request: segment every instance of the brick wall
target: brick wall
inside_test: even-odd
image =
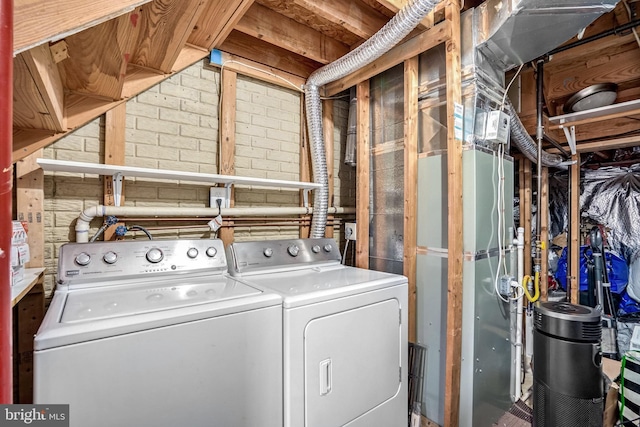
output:
[[[201,61],[127,102],[126,141],[125,165],[132,166],[209,173],[218,173],[218,129],[219,71],[205,68]],[[300,93],[238,75],[236,126],[236,175],[288,180],[300,180],[299,170],[301,103]],[[52,290],[59,248],[63,243],[75,240],[74,224],[80,210],[103,203],[103,184],[101,178],[64,173],[46,173],[45,178],[45,256],[49,274],[46,278],[46,291]],[[169,206],[206,207],[209,203],[209,186],[170,181],[154,181],[127,177],[125,185],[125,206]],[[104,121],[97,119],[48,147],[45,151],[46,158],[100,163],[104,162]],[[342,148],[346,139],[347,102],[338,101],[334,103],[335,139],[335,205],[355,206],[355,169],[343,165]],[[299,191],[240,187],[235,189],[236,206],[298,206]],[[236,240],[299,237],[297,226],[236,227]],[[183,230],[152,230],[156,238],[198,238],[212,236],[203,228]],[[90,237],[102,225],[102,218],[97,218],[91,223]],[[138,232],[137,238],[147,238]]]

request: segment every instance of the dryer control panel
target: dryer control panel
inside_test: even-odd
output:
[[[217,239],[190,239],[188,240],[151,240],[115,241],[84,243],[71,243],[63,245],[60,249],[58,268],[58,283],[62,284],[131,279],[139,278],[143,275],[158,274],[167,275],[209,271],[220,274],[226,270],[226,258],[222,241]]]
[[[234,243],[228,247],[229,274],[234,275],[259,270],[289,267],[300,265],[306,266],[314,264],[339,263],[342,258],[336,240],[325,238],[318,239],[300,239],[241,242]]]

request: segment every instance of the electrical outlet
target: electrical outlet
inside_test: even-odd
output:
[[[356,239],[356,223],[345,223],[345,239],[355,241]]]
[[[223,208],[229,208],[229,200],[227,197],[227,192],[226,188],[222,187],[210,187],[210,208],[218,208],[217,200],[221,200],[220,207]]]

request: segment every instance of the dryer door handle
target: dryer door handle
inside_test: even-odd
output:
[[[331,359],[327,359],[320,362],[319,367],[319,373],[320,395],[322,396],[326,395],[330,393],[332,389],[332,363]]]

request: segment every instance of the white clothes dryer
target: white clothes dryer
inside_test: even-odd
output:
[[[261,290],[226,276],[226,261],[222,242],[218,240],[149,241],[104,242],[62,245],[60,252],[57,290],[34,342],[34,397],[37,404],[70,404],[70,426],[75,427],[107,427],[122,426],[151,427],[252,427],[259,426],[282,427],[282,321],[281,296]]]
[[[228,248],[229,273],[248,285],[277,292],[283,299],[284,391],[284,427],[406,427],[408,418],[407,385],[407,306],[408,296],[407,279],[402,276],[340,265],[340,252],[333,239],[297,239],[289,240],[233,243]]]

